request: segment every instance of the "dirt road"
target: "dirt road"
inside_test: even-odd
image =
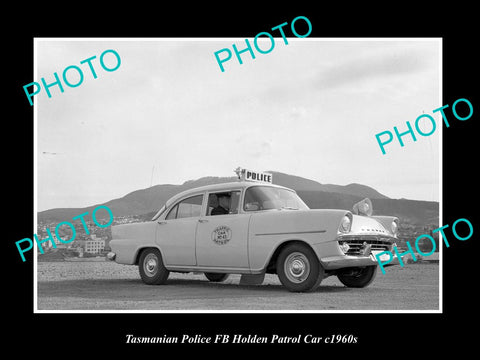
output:
[[[259,286],[239,285],[240,275],[232,275],[223,283],[211,283],[201,274],[183,274],[171,273],[167,284],[160,286],[149,286],[142,283],[136,266],[127,266],[109,262],[39,262],[37,270],[38,290],[37,302],[39,310],[212,310],[382,310],[439,310],[439,264],[421,263],[408,264],[404,267],[396,266],[387,268],[385,276],[378,271],[376,279],[369,287],[361,289],[345,288],[335,276],[325,279],[317,290],[311,293],[289,293],[280,283],[276,275],[267,275],[263,284]]]

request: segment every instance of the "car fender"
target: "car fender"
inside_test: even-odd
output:
[[[145,248],[157,248],[163,253],[155,241],[156,233],[156,222],[147,222],[124,224],[112,226],[112,239],[110,242],[110,247],[113,253],[115,253],[115,262],[122,264],[127,264],[132,265],[137,263],[139,252]]]
[[[337,246],[333,245],[338,233],[338,228],[342,218],[350,211],[333,209],[316,209],[314,210],[276,210],[254,213],[250,220],[249,227],[249,237],[248,248],[250,267],[253,272],[264,271],[278,248],[289,241],[300,241],[306,243],[316,252],[317,256],[331,256],[337,254]],[[322,252],[317,250],[322,248]]]

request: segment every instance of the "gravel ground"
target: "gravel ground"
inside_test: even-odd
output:
[[[368,287],[361,289],[347,288],[334,276],[325,279],[317,290],[311,293],[290,293],[280,283],[276,275],[267,274],[263,285],[239,285],[240,275],[231,275],[224,283],[211,283],[201,274],[187,274],[171,273],[167,285],[157,286],[149,286],[142,283],[136,266],[132,266],[103,262],[38,262],[37,267],[38,288],[37,303],[38,310],[224,310],[408,310],[439,310],[439,265],[435,263],[419,263],[409,264],[404,267],[396,266],[387,268],[385,276],[378,270],[376,279]]]

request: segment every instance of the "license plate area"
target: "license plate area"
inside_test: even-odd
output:
[[[389,261],[390,259],[390,255],[388,253],[380,255],[379,259],[383,262],[384,261]],[[377,261],[377,257],[376,255],[381,253],[384,251],[372,251],[371,254],[374,260]]]

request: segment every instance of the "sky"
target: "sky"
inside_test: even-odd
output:
[[[34,97],[36,136],[36,190],[38,211],[61,207],[82,207],[96,205],[157,184],[176,184],[206,176],[234,176],[233,170],[239,166],[259,171],[278,171],[311,179],[321,183],[343,185],[358,183],[370,186],[389,197],[419,200],[440,201],[441,121],[440,114],[431,112],[441,105],[441,39],[386,39],[288,38],[288,46],[280,36],[269,54],[261,54],[254,49],[256,58],[252,59],[248,52],[242,54],[243,65],[233,55],[221,71],[213,54],[236,43],[239,50],[245,47],[245,38],[187,39],[35,39],[35,82],[44,77],[47,84],[54,81],[54,71],[61,78],[65,68],[73,64],[82,70],[84,78],[78,87],[68,87],[63,83],[64,93],[56,86],[50,87],[51,99],[44,90]],[[416,118],[423,113],[431,115],[437,120],[437,130],[430,136],[417,136],[417,142],[404,135],[404,148],[396,140],[386,146],[386,155],[382,154],[374,135],[397,126],[400,131],[407,131],[407,120],[414,126]],[[121,63],[117,70],[108,72],[100,66],[100,54],[112,48],[120,55]],[[110,52],[104,55],[105,67],[114,68],[117,60]],[[72,84],[80,81],[75,70],[70,69],[66,76]],[[80,61],[96,56],[91,62],[97,76],[95,80],[87,64]],[[269,39],[259,42],[261,49],[269,49]],[[426,121],[418,124],[426,132],[432,128]]]

